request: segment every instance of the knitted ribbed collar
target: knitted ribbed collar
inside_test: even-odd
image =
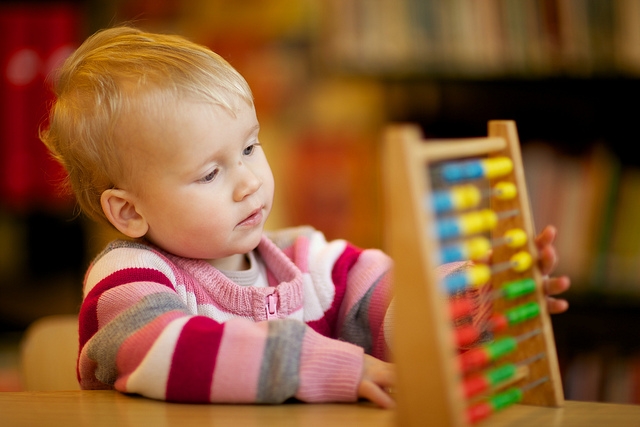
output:
[[[263,312],[267,295],[277,293],[279,317],[285,317],[303,307],[303,284],[302,273],[286,255],[267,237],[263,236],[256,250],[259,252],[267,268],[269,287],[251,287],[241,286],[233,282],[220,271],[203,260],[184,258],[165,253],[165,256],[191,276],[212,298],[220,307],[241,316],[255,318],[259,321]]]

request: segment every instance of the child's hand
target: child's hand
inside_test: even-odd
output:
[[[570,286],[570,280],[567,276],[553,277],[548,277],[556,267],[558,260],[556,250],[553,244],[557,234],[556,228],[550,225],[545,227],[539,235],[534,239],[539,252],[539,266],[543,275],[545,275],[544,282],[545,293],[547,294],[547,301],[548,311],[552,314],[562,313],[568,309],[568,302],[563,299],[557,299],[551,296],[562,293],[568,290]]]
[[[395,407],[395,402],[389,393],[389,389],[395,388],[396,382],[396,377],[395,368],[393,364],[382,361],[369,355],[364,354],[363,374],[358,389],[358,397],[366,399],[385,409],[390,409]]]

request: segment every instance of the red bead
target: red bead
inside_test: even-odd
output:
[[[481,403],[467,409],[467,420],[469,424],[473,424],[486,418],[492,413],[492,406],[487,403]]]
[[[486,365],[490,360],[489,356],[484,348],[476,348],[464,353],[459,356],[460,364],[461,368],[463,372],[468,372],[477,369]]]
[[[480,336],[480,332],[478,328],[472,325],[463,325],[455,328],[455,335],[457,344],[460,348],[471,344],[478,340]]]
[[[480,375],[476,375],[466,378],[463,382],[463,390],[466,398],[469,398],[483,391],[488,389],[490,385],[484,376]]]

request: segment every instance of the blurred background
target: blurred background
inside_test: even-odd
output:
[[[637,154],[640,83],[640,2],[633,0],[228,0],[112,0],[32,1],[0,1],[0,338],[0,390],[20,390],[17,349],[27,326],[44,315],[77,313],[81,299],[81,284],[87,264],[114,234],[78,216],[73,199],[58,190],[65,173],[50,159],[37,137],[38,127],[45,122],[50,95],[48,75],[85,37],[102,28],[128,21],[150,31],[179,33],[220,53],[246,77],[254,92],[263,143],[276,177],[276,202],[268,228],[310,224],[324,231],[328,238],[345,238],[362,247],[383,247],[379,171],[379,152],[381,131],[389,122],[412,122],[421,126],[426,137],[485,136],[488,119],[513,119],[518,125],[535,224],[556,224],[560,230],[557,246],[562,260],[557,273],[572,276],[571,311],[553,318],[565,389],[568,399],[640,403],[640,334],[634,326],[640,317],[640,158]]]

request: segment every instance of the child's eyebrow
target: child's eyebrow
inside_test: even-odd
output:
[[[260,129],[260,127],[259,123],[257,123],[247,131],[246,135],[249,136],[253,136],[253,135],[258,133]]]
[[[249,139],[249,138],[257,135],[260,129],[260,125],[261,124],[257,123],[248,129],[245,133],[245,140]],[[210,163],[214,161],[220,154],[221,149],[209,156],[203,159],[199,167],[203,168]]]

